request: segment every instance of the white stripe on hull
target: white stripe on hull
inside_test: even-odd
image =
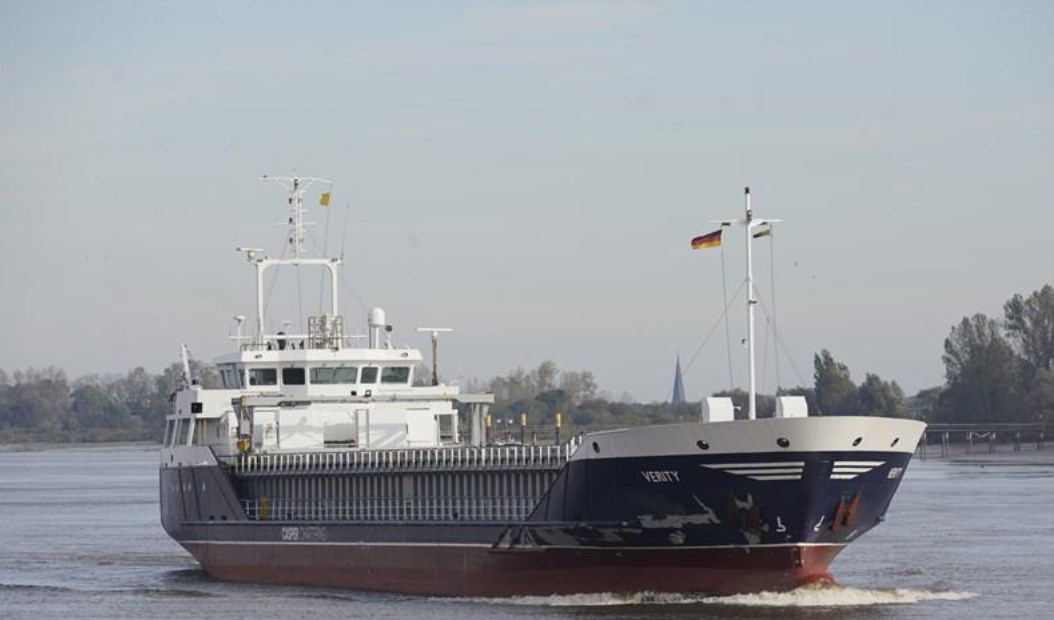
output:
[[[729,474],[744,476],[755,480],[766,481],[801,480],[805,461],[790,461],[788,462],[753,463],[738,463],[726,464],[722,463],[706,464],[700,464],[700,466],[711,470],[722,471]]]
[[[755,455],[772,458],[785,453],[796,456],[806,453],[871,453],[912,454],[926,425],[915,420],[862,416],[815,416],[817,417],[746,420],[725,422],[661,425],[588,433],[571,460],[656,457],[669,456],[726,455],[737,460],[733,465],[754,467],[759,464],[743,462],[743,457]],[[880,466],[882,461],[847,461],[840,463],[847,466]],[[787,467],[786,461],[778,464]]]

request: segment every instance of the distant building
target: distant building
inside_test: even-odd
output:
[[[679,355],[678,355],[676,363],[672,398],[670,403],[674,405],[684,404],[686,401],[684,389],[684,385]]]

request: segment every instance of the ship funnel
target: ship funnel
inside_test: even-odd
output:
[[[369,348],[374,349],[382,348],[382,338],[387,325],[385,311],[379,307],[373,307],[368,314],[369,338]]]

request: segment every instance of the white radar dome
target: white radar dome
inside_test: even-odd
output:
[[[375,307],[370,310],[368,316],[368,323],[372,326],[382,326],[386,325],[386,318],[385,311],[379,307]]]

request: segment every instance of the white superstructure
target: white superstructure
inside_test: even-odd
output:
[[[291,258],[269,258],[258,248],[237,248],[256,269],[256,330],[252,335],[242,335],[243,315],[235,316],[237,351],[214,360],[222,387],[208,390],[189,378],[189,368],[184,369],[185,381],[173,396],[175,406],[167,421],[165,448],[208,447],[219,457],[248,452],[259,454],[323,450],[425,448],[461,444],[456,403],[466,403],[474,423],[482,418],[491,395],[460,395],[457,386],[439,385],[415,386],[415,374],[423,360],[420,350],[394,347],[384,311],[375,307],[368,312],[368,346],[355,346],[359,339],[346,333],[338,301],[341,258],[307,258],[304,249],[304,193],[315,183],[330,183],[323,179],[299,177],[283,178],[263,177],[286,187],[291,211],[287,236]],[[270,268],[282,266],[313,267],[326,270],[331,303],[328,311],[308,318],[306,330],[267,332],[265,275]],[[434,334],[443,328],[428,328]]]

